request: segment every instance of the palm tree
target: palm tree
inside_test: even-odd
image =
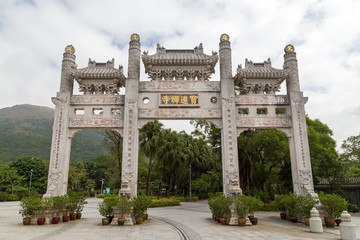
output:
[[[156,120],[153,122],[149,122],[148,124],[144,125],[142,129],[140,131],[140,146],[143,151],[145,156],[149,158],[148,171],[147,176],[146,191],[146,195],[149,195],[150,178],[151,174],[152,162],[156,154],[158,147],[157,143],[160,142],[156,140],[156,138],[159,134],[161,129],[163,126],[163,124]]]
[[[158,158],[160,167],[161,169],[160,179],[158,191],[158,198],[160,197],[162,181],[163,181],[164,173],[166,168],[171,168],[171,166],[175,164],[175,162],[183,156],[182,148],[181,144],[181,140],[177,133],[175,131],[171,131],[171,129],[166,129],[162,131],[158,139],[158,146],[160,146],[157,153]],[[173,175],[172,177],[169,178],[173,178]],[[172,180],[171,183],[172,185]]]

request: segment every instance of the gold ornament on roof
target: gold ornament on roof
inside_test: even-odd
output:
[[[67,47],[66,45],[65,52],[69,52],[73,54],[75,53],[75,50],[73,46],[72,45],[68,45]]]
[[[229,41],[229,35],[227,34],[222,34],[220,38],[220,41]]]
[[[140,39],[139,35],[137,34],[132,34],[131,37],[131,41],[139,41]]]
[[[289,45],[286,46],[284,50],[286,52],[284,53],[294,52],[294,46],[289,44]]]

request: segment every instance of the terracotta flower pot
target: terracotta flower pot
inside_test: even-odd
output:
[[[60,221],[60,217],[53,217],[52,220],[52,224],[58,224]]]
[[[40,225],[44,225],[45,223],[45,218],[38,218],[37,220],[37,224]]]
[[[109,219],[107,218],[103,218],[102,221],[102,225],[109,225]]]
[[[280,214],[280,218],[283,220],[287,220],[287,214],[285,212],[281,212]]]
[[[227,223],[227,218],[220,218],[220,222],[222,225],[226,225]]]
[[[70,213],[70,219],[71,221],[76,220],[76,213]]]
[[[341,219],[335,219],[336,226],[339,226],[342,221]]]
[[[108,218],[109,223],[110,225],[112,221],[114,217],[115,216],[108,216],[107,218]]]
[[[27,218],[23,218],[23,225],[30,225],[31,219],[30,217],[25,217]]]
[[[123,226],[125,222],[125,218],[118,218],[118,224],[119,226]]]
[[[304,217],[303,219],[305,226],[309,226],[309,217]]]
[[[68,222],[70,218],[70,216],[63,216],[62,219],[63,222]]]
[[[143,222],[143,218],[139,217],[137,218],[136,219],[136,224],[142,224]]]
[[[76,219],[80,219],[82,217],[82,213],[76,213]]]
[[[238,218],[238,222],[240,226],[245,226],[246,224],[246,218],[244,217],[242,218]]]
[[[258,218],[251,216],[249,216],[249,219],[252,224],[253,225],[257,225],[258,221]]]
[[[298,218],[296,217],[290,217],[290,221],[293,223],[297,223],[298,222]]]
[[[219,224],[220,222],[220,217],[216,217],[216,220]]]
[[[334,228],[335,224],[335,218],[331,217],[324,217],[324,220],[326,227],[333,228]]]

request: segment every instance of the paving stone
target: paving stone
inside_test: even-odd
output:
[[[101,219],[96,206],[100,199],[88,199],[89,204],[85,206],[82,219],[73,221],[66,223],[61,222],[56,225],[48,225],[40,226],[34,225],[26,226],[22,225],[22,217],[18,214],[19,208],[19,202],[0,202],[0,240],[10,240],[14,239],[29,240],[53,240],[74,239],[78,240],[119,239],[154,239],[158,240],[167,239],[192,239],[196,240],[207,239],[228,239],[255,240],[265,239],[270,240],[289,239],[287,240],[308,239],[340,239],[339,226],[333,229],[325,228],[323,233],[311,233],[308,227],[300,223],[294,224],[280,219],[279,214],[275,212],[257,212],[256,215],[260,220],[257,226],[244,226],[246,227],[222,225],[212,220],[209,208],[206,201],[201,201],[194,203],[182,203],[182,206],[148,209],[149,219],[141,225],[127,226],[101,226]],[[351,218],[356,227],[358,236],[360,236],[360,217],[355,216]]]

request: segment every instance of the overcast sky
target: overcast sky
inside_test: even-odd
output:
[[[126,1],[114,0],[108,1],[74,0],[18,0],[0,0],[0,81],[1,85],[0,108],[8,107],[19,104],[30,104],[54,107],[50,99],[59,91],[62,55],[67,44],[75,46],[78,68],[87,67],[88,57],[102,63],[115,57],[115,66],[122,64],[127,73],[128,42],[132,33],[139,33],[141,40],[142,50],[154,55],[157,42],[169,49],[179,48],[192,49],[202,41],[205,53],[218,50],[219,37],[223,33],[229,34],[232,45],[233,75],[239,63],[244,65],[245,58],[260,63],[270,57],[274,68],[283,68],[283,48],[289,43],[294,45],[298,60],[301,90],[310,99],[304,108],[311,119],[317,118],[328,125],[334,132],[334,136],[339,146],[348,136],[360,134],[360,0],[325,1],[305,0],[298,1],[274,0],[259,1],[239,0],[230,1],[218,0],[200,0]],[[219,80],[219,66],[217,66],[213,80]],[[147,79],[142,65],[142,81]],[[281,88],[285,91],[285,83]]]

